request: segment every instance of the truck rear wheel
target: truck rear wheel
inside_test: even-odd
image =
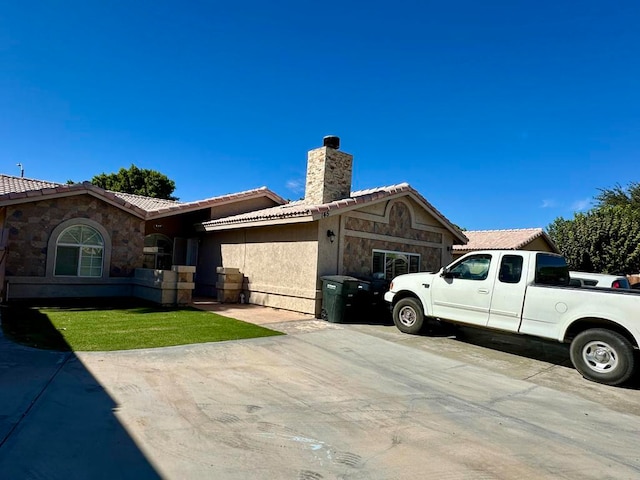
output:
[[[397,328],[404,333],[415,334],[419,333],[423,326],[424,320],[424,315],[420,303],[416,298],[408,297],[398,301],[394,307],[393,312],[393,319]]]
[[[575,368],[586,378],[595,382],[610,385],[617,385],[623,383],[633,375],[635,368],[635,353],[631,344],[625,337],[618,333],[610,330],[597,328],[587,330],[577,335],[572,342],[570,348],[570,357]]]

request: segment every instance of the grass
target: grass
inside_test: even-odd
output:
[[[64,351],[109,351],[160,347],[273,336],[281,333],[249,323],[192,308],[165,308],[130,300],[120,301],[114,307],[112,299],[112,305],[99,305],[104,302],[95,301],[93,305],[81,304],[37,307],[25,305],[12,305],[2,308],[2,327],[4,335],[15,342],[41,349]]]

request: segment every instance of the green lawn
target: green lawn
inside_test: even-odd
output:
[[[19,343],[42,349],[69,351],[106,351],[148,348],[253,338],[277,335],[281,333],[252,324],[192,308],[165,308],[128,302],[118,306],[70,306],[40,307],[16,306],[2,307],[2,328],[5,336]]]

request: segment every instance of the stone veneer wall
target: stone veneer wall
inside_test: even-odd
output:
[[[351,193],[353,155],[328,147],[321,147],[308,152],[308,157],[305,196],[305,202],[314,205],[327,203],[341,199],[349,198]]]
[[[57,198],[11,206],[7,208],[7,213],[5,227],[9,229],[8,235],[6,273],[7,277],[14,276],[29,276],[42,277],[46,276],[47,246],[52,230],[63,221],[75,218],[88,218],[102,225],[111,236],[111,265],[107,266],[110,277],[132,277],[135,268],[142,267],[144,232],[144,221],[124,211],[88,195],[77,196]]]
[[[434,271],[441,267],[441,249],[432,247],[420,246],[408,246],[402,243],[389,241],[383,241],[363,238],[351,237],[347,237],[345,241],[344,267],[343,270],[346,275],[369,277],[372,273],[372,254],[374,249],[420,254],[420,271]]]
[[[416,229],[412,228],[411,221],[411,214],[408,207],[403,203],[398,202],[392,207],[389,223],[379,222],[357,218],[347,216],[345,220],[345,229],[375,234],[384,235],[419,241],[437,243],[442,243],[443,237],[441,233]]]
[[[411,213],[408,206],[401,202],[396,202],[391,209],[388,222],[370,220],[345,216],[345,230],[373,235],[371,239],[364,236],[353,236],[346,233],[343,258],[343,272],[348,275],[367,276],[372,275],[372,253],[374,249],[420,254],[420,271],[426,271],[437,270],[442,264],[442,249],[445,248],[443,234],[437,232],[413,228],[411,221]],[[431,243],[431,245],[424,245],[414,244],[418,242]],[[403,242],[406,238],[414,243]],[[387,235],[388,239],[383,239],[379,237]]]

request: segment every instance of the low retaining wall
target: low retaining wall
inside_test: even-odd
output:
[[[133,281],[133,286],[132,295],[136,297],[141,298],[163,305],[187,305],[191,303],[193,290],[195,286],[193,279],[195,268],[194,266],[173,266],[171,270],[136,269]]]
[[[195,286],[193,281],[195,266],[173,266],[171,270],[135,269],[134,277],[98,279],[71,277],[6,277],[5,301],[35,299],[111,297],[138,297],[164,306],[181,305],[187,305],[191,303],[193,290]]]

